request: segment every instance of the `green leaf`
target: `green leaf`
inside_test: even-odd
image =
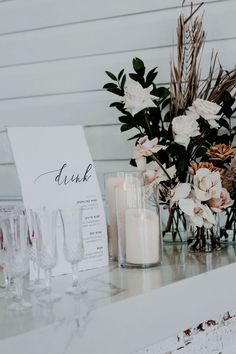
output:
[[[222,96],[223,100],[224,103],[230,106],[232,106],[234,104],[235,100],[228,91],[225,91]]]
[[[134,73],[130,73],[129,76],[129,77],[135,81],[139,81],[139,76],[138,75]]]
[[[136,57],[133,60],[133,67],[136,73],[138,73],[138,74],[143,76],[145,72],[145,69],[144,62],[140,59]]]
[[[108,83],[104,85],[103,88],[108,90],[109,89],[115,89],[119,87],[115,84],[113,83]]]
[[[115,75],[109,71],[105,71],[105,72],[112,80],[117,81],[117,79]]]
[[[129,125],[130,121],[130,117],[126,116],[122,116],[118,118],[121,123],[125,123],[125,124]]]
[[[207,148],[206,147],[202,147],[198,149],[196,155],[195,156],[196,158],[201,157],[204,155],[205,155],[205,154],[207,150]]]
[[[164,87],[160,87],[158,88],[157,88],[155,93],[158,97],[165,98],[169,96],[170,92],[168,88]]]
[[[220,126],[226,128],[228,131],[230,128],[229,123],[224,119],[222,118],[218,121]]]
[[[127,124],[123,124],[120,128],[121,132],[123,132],[131,129],[134,127],[132,127]]]
[[[230,106],[226,106],[226,105],[222,107],[222,111],[227,118],[231,118],[232,114],[233,114],[233,110],[232,109]]]
[[[120,83],[122,89],[124,89],[124,87],[126,80],[126,75],[124,75],[121,81],[121,85]]]
[[[156,66],[155,68],[148,72],[147,76],[146,77],[146,86],[148,87],[152,84],[156,77],[158,73],[154,71],[158,68]]]
[[[185,164],[184,159],[179,158],[176,163],[176,167],[178,171],[183,172],[185,171]]]
[[[164,108],[170,104],[170,98],[166,99],[163,101],[161,109],[163,110]]]
[[[110,104],[109,107],[116,107],[122,105],[122,106],[124,105],[120,102],[114,102]]]
[[[118,88],[109,88],[106,90],[112,93],[123,97],[124,95],[124,91]]]
[[[118,80],[120,80],[124,72],[124,69],[122,69],[118,75]]]
[[[130,165],[136,167],[137,167],[137,165],[135,159],[131,159],[130,161]]]
[[[140,133],[138,134],[137,134],[132,137],[127,140],[129,141],[135,139],[140,138],[144,135]]]

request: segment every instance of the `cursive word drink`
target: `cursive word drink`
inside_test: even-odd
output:
[[[92,169],[92,164],[90,163],[87,167],[84,173],[73,173],[73,174],[69,176],[66,173],[66,169],[67,165],[68,164],[64,163],[61,168],[54,170],[46,172],[38,176],[34,181],[35,184],[41,177],[50,174],[56,175],[53,180],[60,186],[63,185],[67,185],[70,183],[75,183],[88,182],[88,181],[91,177],[92,176],[90,172]]]

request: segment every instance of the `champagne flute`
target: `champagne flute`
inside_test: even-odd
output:
[[[28,226],[27,219],[25,213],[19,212],[7,216],[2,222],[2,228],[4,237],[5,261],[5,265],[8,276],[14,280],[15,290],[15,295],[12,304],[7,308],[10,310],[17,311],[21,311],[29,308],[33,305],[23,300],[23,278],[27,273],[29,269],[29,262],[27,246],[28,238]]]
[[[60,300],[60,296],[52,292],[52,279],[51,281],[52,269],[57,265],[57,239],[56,241],[57,233],[57,220],[58,210],[51,210],[44,208],[33,212],[33,219],[37,250],[39,266],[44,270],[45,276],[45,289],[43,294],[39,297],[39,301],[47,303],[53,303]]]
[[[62,222],[63,236],[64,241],[63,248],[65,259],[71,264],[72,270],[72,286],[68,289],[66,291],[67,294],[79,294],[85,292],[79,285],[78,272],[78,264],[84,257],[83,229],[82,225],[83,219],[83,208],[79,206],[75,206],[67,209],[61,209],[59,210]]]

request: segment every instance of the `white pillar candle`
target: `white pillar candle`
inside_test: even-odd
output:
[[[128,208],[134,208],[137,204],[137,196],[135,192],[137,187],[141,187],[143,181],[135,177],[131,179],[133,180],[125,181],[120,185],[116,187],[116,212],[117,218],[118,240],[118,261],[120,266],[124,265],[125,261],[125,213]]]
[[[126,263],[141,265],[155,264],[160,262],[160,237],[159,220],[156,212],[148,209],[127,209],[125,213],[125,223],[126,243]]]
[[[108,226],[109,248],[110,258],[117,259],[118,253],[118,239],[116,213],[116,199],[115,188],[123,183],[123,179],[120,177],[109,177],[106,181],[106,188],[105,192],[107,205],[108,213]]]

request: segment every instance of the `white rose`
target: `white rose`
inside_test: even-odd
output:
[[[188,108],[187,114],[194,114],[198,116],[198,118],[201,117],[208,121],[211,127],[215,128],[219,128],[219,124],[215,121],[218,120],[221,116],[216,114],[220,113],[219,112],[221,108],[220,106],[216,104],[216,103],[201,99],[196,99],[193,103],[191,107]]]
[[[153,89],[152,85],[147,88],[143,88],[138,82],[136,82],[129,85],[125,91],[124,102],[125,104],[124,108],[134,116],[135,114],[148,107],[156,107],[152,100],[156,98],[155,96],[149,94]]]
[[[201,201],[206,201],[212,198],[220,198],[221,192],[222,190],[221,177],[219,172],[211,172],[209,169],[205,168],[201,168],[196,171],[196,173],[194,177],[194,189],[196,198]]]
[[[187,148],[188,145],[190,141],[190,137],[194,137],[200,134],[199,127],[197,122],[194,116],[190,115],[187,116],[183,115],[181,116],[175,117],[172,121],[172,130],[174,137],[174,141],[179,144],[184,146]]]

